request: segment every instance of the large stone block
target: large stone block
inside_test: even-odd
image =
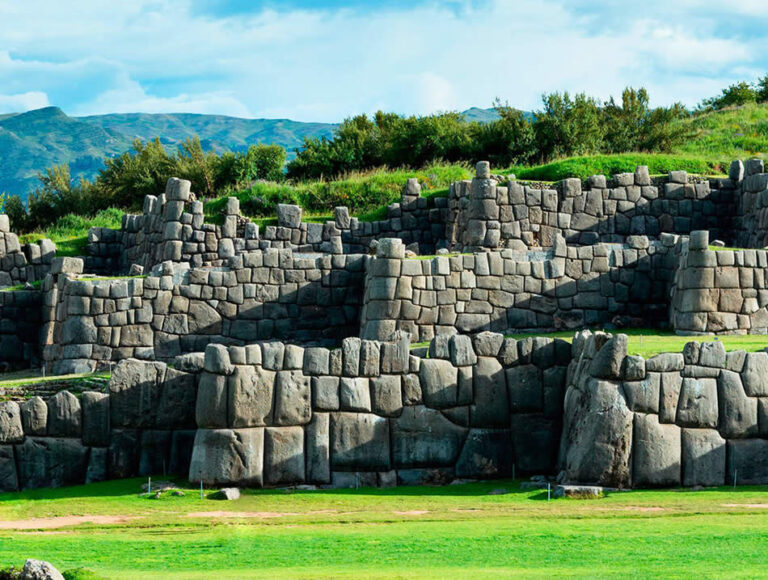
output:
[[[728,441],[726,480],[727,484],[733,484],[735,479],[737,485],[761,485],[768,484],[768,440],[760,439],[746,439],[742,440],[732,440]]]
[[[330,468],[330,417],[328,413],[314,413],[311,422],[306,428],[306,478],[308,482],[324,484],[331,481]]]
[[[31,437],[27,437],[23,444],[17,445],[15,450],[20,488],[25,489],[48,487],[56,487],[81,484],[85,482],[88,459],[88,449],[78,439]]]
[[[155,428],[169,430],[195,428],[195,410],[197,394],[196,375],[191,373],[182,372],[172,368],[167,368],[160,390],[160,395],[157,405],[154,424]]]
[[[196,425],[201,428],[222,428],[227,427],[228,403],[227,376],[204,372],[200,374],[195,411]]]
[[[709,487],[720,486],[725,483],[726,455],[726,441],[715,429],[682,429],[682,448],[683,486],[702,486]]]
[[[590,368],[590,374],[596,378],[609,379],[617,379],[621,378],[622,364],[624,359],[627,355],[627,336],[623,334],[619,334],[614,336],[610,339],[602,346],[593,359]]]
[[[741,377],[744,389],[748,396],[753,397],[768,396],[768,353],[762,352],[752,352],[746,354]]]
[[[473,369],[473,397],[469,398],[475,402],[470,408],[470,425],[474,427],[495,428],[507,428],[509,424],[509,399],[504,369],[497,359],[486,356],[477,358],[477,362]]]
[[[45,436],[47,429],[47,423],[48,407],[44,400],[38,396],[34,396],[20,405],[21,417],[24,433],[28,435]]]
[[[0,444],[5,444],[21,442],[24,438],[24,433],[22,424],[21,411],[18,403],[11,401],[0,402]]]
[[[632,444],[633,414],[628,408],[618,383],[591,379],[568,388],[564,404],[564,421],[561,457],[567,480],[588,484],[627,488],[630,484],[630,461]]]
[[[108,457],[109,477],[115,479],[122,478],[133,477],[137,474],[140,448],[140,434],[138,430],[134,429],[112,429],[110,432],[110,442],[108,452]]]
[[[636,413],[634,420],[633,447],[633,470],[632,477],[633,485],[637,487],[660,487],[681,485],[681,429],[675,425],[659,423],[657,415]]]
[[[555,419],[548,418],[541,414],[518,414],[511,417],[511,432],[514,443],[515,459],[519,472],[532,474],[553,473],[556,461],[561,433],[561,424],[559,418]]]
[[[424,402],[427,406],[438,409],[450,407],[457,405],[458,385],[458,369],[448,361],[435,359],[424,359],[420,365],[419,376]]]
[[[270,424],[273,404],[273,396],[275,381],[275,372],[252,366],[236,366],[232,375],[228,377],[228,415],[230,426],[234,428],[239,428],[263,426]]]
[[[717,380],[718,404],[718,428],[723,437],[730,438],[743,438],[754,437],[758,435],[758,402],[756,398],[747,397],[743,387],[738,373],[726,370],[722,370]]]
[[[387,419],[372,414],[339,412],[331,414],[331,464],[333,469],[346,470],[355,469],[366,470],[385,471],[390,469],[390,450],[389,423]]]
[[[0,445],[0,491],[16,491],[18,488],[18,478],[13,445]]]
[[[172,432],[165,430],[145,430],[141,432],[141,447],[139,455],[139,464],[138,475],[143,476],[150,476],[156,474],[160,474],[165,475],[168,471]]]
[[[395,468],[446,466],[454,465],[465,441],[467,430],[452,423],[438,411],[420,405],[404,408],[401,416],[391,422],[392,455]]]
[[[514,447],[511,431],[504,430],[471,429],[468,434],[466,440],[456,464],[456,477],[478,478],[511,476],[514,468]]]
[[[48,412],[48,426],[47,435],[54,437],[70,437],[77,438],[81,437],[82,431],[82,412],[80,402],[73,394],[68,391],[62,391],[47,400]]]
[[[99,447],[105,447],[109,445],[110,417],[109,404],[110,398],[108,394],[92,391],[88,391],[83,393],[81,397],[82,415],[83,422],[82,427],[82,439],[84,444],[88,446]]]
[[[119,362],[112,375],[109,386],[110,394],[110,423],[113,428],[152,428],[156,423],[156,415],[161,395],[161,386],[165,377],[166,365],[161,363],[140,361],[136,359],[127,359]]]
[[[717,428],[718,421],[717,380],[710,378],[697,379],[687,377],[683,378],[677,412],[676,423],[681,426],[699,428]]]
[[[202,482],[206,485],[219,486],[224,485],[263,486],[264,452],[264,427],[237,430],[223,429],[197,429],[189,472],[189,480],[194,483]]]
[[[305,375],[300,371],[279,371],[275,378],[274,409],[274,425],[303,425],[309,422],[311,418],[311,378]]]
[[[279,484],[292,484],[303,483],[305,479],[304,434],[303,427],[272,427],[265,430],[264,445],[264,477],[265,483],[274,485]]]
[[[393,417],[397,416],[401,413],[403,406],[402,398],[401,377],[398,375],[382,375],[370,380],[370,384],[372,411],[377,414],[388,417]]]
[[[542,371],[536,366],[528,364],[509,368],[506,371],[506,381],[508,390],[511,413],[521,413],[540,412],[543,408],[543,394]]]
[[[339,391],[340,407],[342,410],[367,412],[371,412],[371,404],[369,379],[362,377],[354,378],[342,377],[340,383]]]
[[[627,404],[632,411],[643,413],[659,413],[659,409],[661,378],[661,373],[648,373],[644,380],[639,381],[623,382],[622,387]]]

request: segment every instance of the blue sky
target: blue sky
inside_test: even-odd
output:
[[[255,117],[285,117],[307,121],[338,121],[349,115],[381,109],[409,114],[490,106],[497,97],[523,109],[537,109],[542,93],[556,90],[583,91],[604,99],[619,94],[624,86],[647,86],[656,105],[680,101],[691,106],[730,83],[768,73],[768,1],[654,0],[484,0],[436,2],[413,0],[262,1],[232,0],[133,0],[127,3],[98,0],[0,0],[0,113],[57,105],[74,116],[114,112],[193,112]]]

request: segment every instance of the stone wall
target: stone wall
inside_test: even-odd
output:
[[[304,257],[288,249],[257,250],[230,259],[226,268],[190,268],[185,264],[165,263],[150,276],[118,279],[102,279],[78,275],[82,269],[46,281],[43,288],[51,308],[45,316],[43,356],[54,373],[88,372],[109,362],[131,357],[166,361],[182,353],[203,350],[208,343],[246,344],[266,338],[289,338],[303,342],[337,340],[357,333],[363,284],[365,255],[316,255]]]
[[[107,393],[85,392],[78,398],[65,390],[45,400],[37,396],[23,403],[0,402],[0,489],[66,485],[112,478],[187,472],[191,481],[215,485],[270,486],[310,483],[339,487],[447,482],[455,478],[509,477],[514,473],[553,473],[559,443],[563,393],[571,346],[563,340],[531,339],[516,341],[494,333],[438,338],[429,346],[429,359],[411,355],[408,336],[400,332],[390,343],[347,338],[341,348],[301,347],[280,342],[257,343],[246,346],[209,345],[204,352],[177,356],[172,368],[163,363],[125,359],[116,366]]]
[[[381,340],[396,330],[405,330],[418,341],[428,340],[440,333],[472,333],[484,330],[517,332],[527,330],[566,329],[608,323],[653,325],[667,320],[669,287],[678,261],[676,236],[664,235],[661,242],[651,242],[645,236],[629,236],[627,246],[607,244],[577,247],[567,246],[560,236],[555,239],[553,248],[545,251],[523,251],[506,250],[469,254],[439,255],[429,259],[406,259],[403,245],[397,240],[381,240],[376,255],[368,264],[365,295],[361,319],[361,337]]]
[[[491,176],[487,162],[480,162],[474,180],[454,183],[451,187],[446,238],[452,249],[462,251],[483,248],[520,248],[526,246],[552,247],[557,234],[562,235],[568,243],[590,245],[600,242],[625,243],[627,236],[642,235],[658,240],[662,233],[687,234],[696,229],[709,229],[713,236],[731,240],[731,219],[735,214],[738,183],[728,179],[695,181],[683,171],[673,171],[664,179],[651,179],[647,167],[638,167],[635,173],[618,174],[608,181],[604,175],[588,178],[585,189],[580,179],[567,179],[547,187],[509,180],[503,185]]]
[[[0,491],[81,484],[140,475],[187,475],[195,433],[194,411],[196,392],[196,375],[179,371],[157,362],[122,361],[116,368],[110,382],[108,393],[88,391],[76,396],[65,390],[45,399],[35,396],[21,403],[14,401],[0,402]]]
[[[584,333],[575,338],[564,408],[564,423],[560,456],[561,480],[570,482],[621,487],[717,486],[737,482],[744,485],[768,483],[768,384],[765,379],[768,368],[768,353],[726,352],[721,342],[687,344],[683,353],[664,353],[648,359],[627,355],[627,336]]]
[[[768,330],[768,250],[744,250],[710,249],[707,231],[697,231],[692,234],[688,243],[684,243],[671,294],[670,323],[680,333],[715,333],[766,334]]]
[[[48,239],[44,239],[22,246],[19,241],[18,236],[10,231],[8,215],[0,214],[0,288],[18,285],[43,279],[45,275],[50,269],[56,254],[55,245]]]
[[[39,339],[41,324],[42,301],[40,292],[22,290],[18,291],[0,290],[0,371],[6,371],[33,367],[39,364]]]

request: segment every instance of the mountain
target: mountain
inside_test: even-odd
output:
[[[339,125],[330,123],[299,122],[286,119],[247,119],[218,115],[182,114],[113,114],[79,117],[70,117],[57,107],[47,107],[29,112],[0,115],[0,192],[20,195],[24,200],[37,184],[37,174],[52,166],[67,163],[75,180],[80,177],[93,178],[103,166],[104,157],[118,155],[129,150],[135,139],[149,140],[159,136],[164,145],[173,148],[189,137],[198,135],[205,149],[241,151],[256,143],[279,144],[288,150],[290,159],[306,137],[331,137]],[[472,108],[463,112],[467,121],[490,122],[499,117],[493,109]]]

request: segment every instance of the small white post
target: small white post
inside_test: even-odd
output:
[[[203,483],[201,479],[200,484],[200,499],[203,500]]]
[[[551,485],[548,481],[547,486],[547,498],[549,502],[551,499]]]
[[[734,491],[736,491],[737,481],[737,470],[738,469],[734,470],[734,482],[733,487]]]
[[[148,477],[148,494],[152,495],[151,494],[151,477]]]

